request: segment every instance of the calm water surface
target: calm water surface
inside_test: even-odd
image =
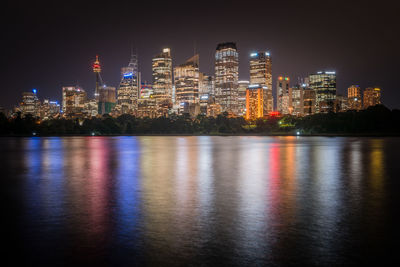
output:
[[[8,244],[7,255],[17,251],[19,256],[9,257],[13,266],[22,263],[29,265],[78,265],[82,264],[93,265],[221,265],[337,265],[376,262],[386,259],[395,260],[390,241],[395,241],[399,237],[398,222],[395,215],[399,212],[400,139],[392,138],[267,137],[110,137],[0,138],[0,175],[7,206],[2,216]]]

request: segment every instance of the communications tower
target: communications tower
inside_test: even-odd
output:
[[[101,73],[101,66],[100,64],[98,55],[96,55],[96,59],[94,63],[93,64],[93,72],[95,73],[96,77],[95,97],[96,100],[98,100],[99,96],[99,87],[103,84],[100,73]]]

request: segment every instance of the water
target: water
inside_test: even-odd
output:
[[[377,262],[396,259],[391,243],[398,234],[397,206],[399,202],[399,159],[400,139],[394,138],[266,137],[202,137],[108,137],[0,138],[1,185],[7,206],[3,211],[3,243],[8,244],[7,255],[17,251],[19,256],[8,257],[14,267],[20,263],[27,265],[133,265],[234,265],[238,266],[261,265],[338,265]]]

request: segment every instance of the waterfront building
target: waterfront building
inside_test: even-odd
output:
[[[137,55],[132,54],[131,59],[127,67],[123,67],[121,70],[121,81],[117,93],[117,101],[116,110],[118,114],[135,114],[137,107],[137,102],[139,95],[140,74],[138,71]]]
[[[60,104],[56,101],[51,101],[48,99],[44,99],[44,100],[40,107],[40,117],[42,120],[46,120],[58,117],[60,114]]]
[[[207,116],[212,117],[216,117],[220,114],[222,113],[222,108],[220,104],[216,103],[212,103],[207,106]]]
[[[246,112],[246,91],[250,84],[250,82],[249,81],[241,80],[243,81],[238,81],[238,115],[241,116],[245,116]]]
[[[358,111],[362,109],[362,99],[361,90],[360,86],[356,85],[353,85],[349,87],[347,91],[348,105],[348,109],[351,110],[356,110]]]
[[[303,93],[304,87],[298,84],[291,88],[291,96],[292,94],[291,100],[292,104],[289,108],[290,114],[297,116],[303,116],[304,112]]]
[[[279,76],[277,80],[277,86],[276,90],[277,100],[277,111],[282,114],[289,114],[290,112],[289,108],[292,106],[292,94],[290,86],[290,79],[289,77]]]
[[[117,88],[104,85],[103,86],[99,88],[98,93],[99,93],[98,100],[98,114],[102,115],[111,113],[113,109],[116,105],[116,89]]]
[[[336,73],[332,71],[320,71],[315,74],[310,74],[309,79],[310,84],[310,88],[316,90],[316,112],[327,113],[325,112],[333,111],[334,107],[334,103],[336,98]]]
[[[337,95],[335,100],[334,103],[334,112],[344,112],[348,110],[348,98],[346,97],[347,96]]]
[[[87,96],[86,92],[82,89],[78,87],[72,86],[68,86],[70,87],[62,87],[62,111],[64,116],[69,117],[79,117],[83,115],[83,111]]]
[[[263,112],[264,108],[263,102],[264,92],[266,86],[262,86],[258,84],[254,84],[256,85],[249,85],[249,86],[246,91],[246,119],[249,120],[254,120],[258,118],[262,118],[264,114]]]
[[[200,114],[205,115],[207,115],[207,108],[210,103],[211,103],[210,99],[210,95],[208,94],[201,94],[199,98]]]
[[[304,104],[303,113],[305,115],[310,115],[315,114],[316,102],[316,91],[312,89],[308,88],[304,88],[303,91],[303,106]]]
[[[228,111],[236,114],[238,110],[237,100],[238,96],[238,74],[239,64],[238,53],[237,48],[235,43],[231,42],[221,43],[217,45],[215,56],[215,93],[216,101],[221,107],[223,112]]]
[[[377,87],[375,88],[366,88],[363,95],[364,109],[366,109],[371,106],[375,106],[376,105],[381,104],[381,89]]]
[[[95,100],[97,99],[87,99],[84,104],[84,107],[83,112],[84,116],[88,118],[95,117],[98,115],[98,102]]]
[[[152,60],[152,66],[153,88],[153,96],[155,100],[156,98],[157,105],[160,105],[172,103],[172,84],[173,86],[172,77],[172,60],[170,48],[164,48],[161,53],[155,56]]]
[[[186,61],[185,63],[174,68],[175,99],[178,105],[184,105],[181,103],[189,103],[194,104],[199,103],[199,56],[195,55]]]
[[[22,97],[22,101],[20,105],[21,115],[25,116],[29,114],[33,116],[34,117],[39,117],[40,115],[40,102],[37,96],[37,91],[38,90],[34,89],[30,92],[23,92]]]
[[[157,115],[156,103],[156,99],[155,99],[151,97],[147,98],[142,98],[138,99],[137,117],[144,118],[144,117],[155,118]]]
[[[250,84],[258,84],[265,88],[263,94],[264,94],[263,98],[264,108],[263,114],[267,114],[273,110],[273,106],[272,81],[272,61],[269,52],[262,51],[264,52],[250,53]]]

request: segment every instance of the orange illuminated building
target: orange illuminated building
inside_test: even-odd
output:
[[[249,120],[254,120],[258,118],[262,118],[263,116],[263,92],[264,88],[262,86],[258,85],[250,85],[246,90],[246,119]]]

